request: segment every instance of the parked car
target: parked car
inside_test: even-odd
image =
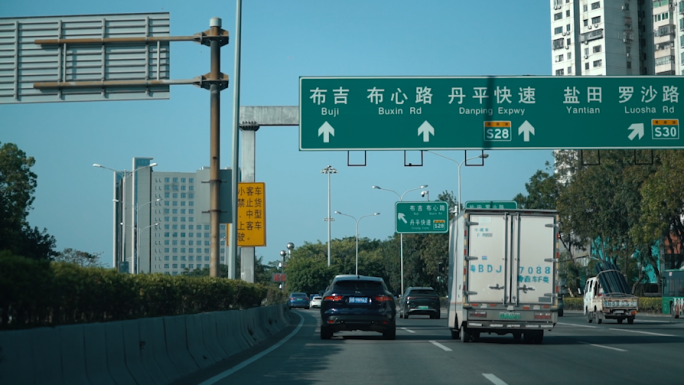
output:
[[[320,312],[321,316],[321,324],[320,333],[321,339],[330,339],[335,332],[358,330],[363,331],[372,331],[382,333],[384,339],[396,339],[396,305],[392,293],[388,291],[387,287],[382,278],[376,277],[352,275],[338,275],[333,280],[330,286],[324,294]]]
[[[310,308],[321,308],[322,296],[318,295],[314,295],[311,300],[310,303]]]
[[[439,296],[433,288],[429,287],[409,287],[400,300],[400,314],[401,318],[409,318],[409,315],[429,315],[431,319],[439,319],[441,315],[440,312],[440,303]]]
[[[289,295],[288,305],[290,309],[299,307],[302,308],[309,309],[309,304],[310,300],[306,293],[294,292]]]

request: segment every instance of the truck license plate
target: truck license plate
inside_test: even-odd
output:
[[[520,313],[502,312],[500,312],[499,315],[499,319],[518,320],[520,319]]]

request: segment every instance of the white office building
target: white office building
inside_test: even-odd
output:
[[[204,167],[195,172],[157,172],[152,169],[152,158],[135,157],[133,161],[133,171],[117,173],[115,178],[114,241],[114,266],[120,270],[132,273],[161,273],[176,275],[181,273],[187,269],[208,268],[210,263],[210,237],[209,194],[209,167]],[[220,251],[220,264],[227,264],[226,235],[226,224],[220,224],[221,246]],[[229,180],[230,169],[221,170],[221,180]],[[222,198],[230,189],[223,188]]]

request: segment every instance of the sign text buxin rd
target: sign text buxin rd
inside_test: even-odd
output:
[[[682,82],[679,76],[579,77],[543,77],[522,76],[512,77],[300,77],[300,150],[418,150],[441,149],[563,149],[663,148],[684,148],[684,136],[680,134],[679,87]]]
[[[396,203],[396,226],[395,228],[397,233],[446,233],[448,229],[449,214],[447,202],[435,201],[427,201],[409,202],[401,201]]]

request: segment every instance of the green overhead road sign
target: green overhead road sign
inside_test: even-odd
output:
[[[516,201],[467,201],[465,204],[465,208],[470,209],[477,209],[481,208],[488,209],[517,209],[518,205]]]
[[[447,203],[439,201],[431,201],[403,202],[396,202],[396,226],[395,228],[397,233],[446,233],[448,230],[449,212]]]
[[[684,148],[684,136],[680,132],[680,127],[679,86],[684,84],[680,76],[578,77],[553,77],[522,76],[518,77],[300,77],[300,150],[418,150],[441,149],[587,149]]]

